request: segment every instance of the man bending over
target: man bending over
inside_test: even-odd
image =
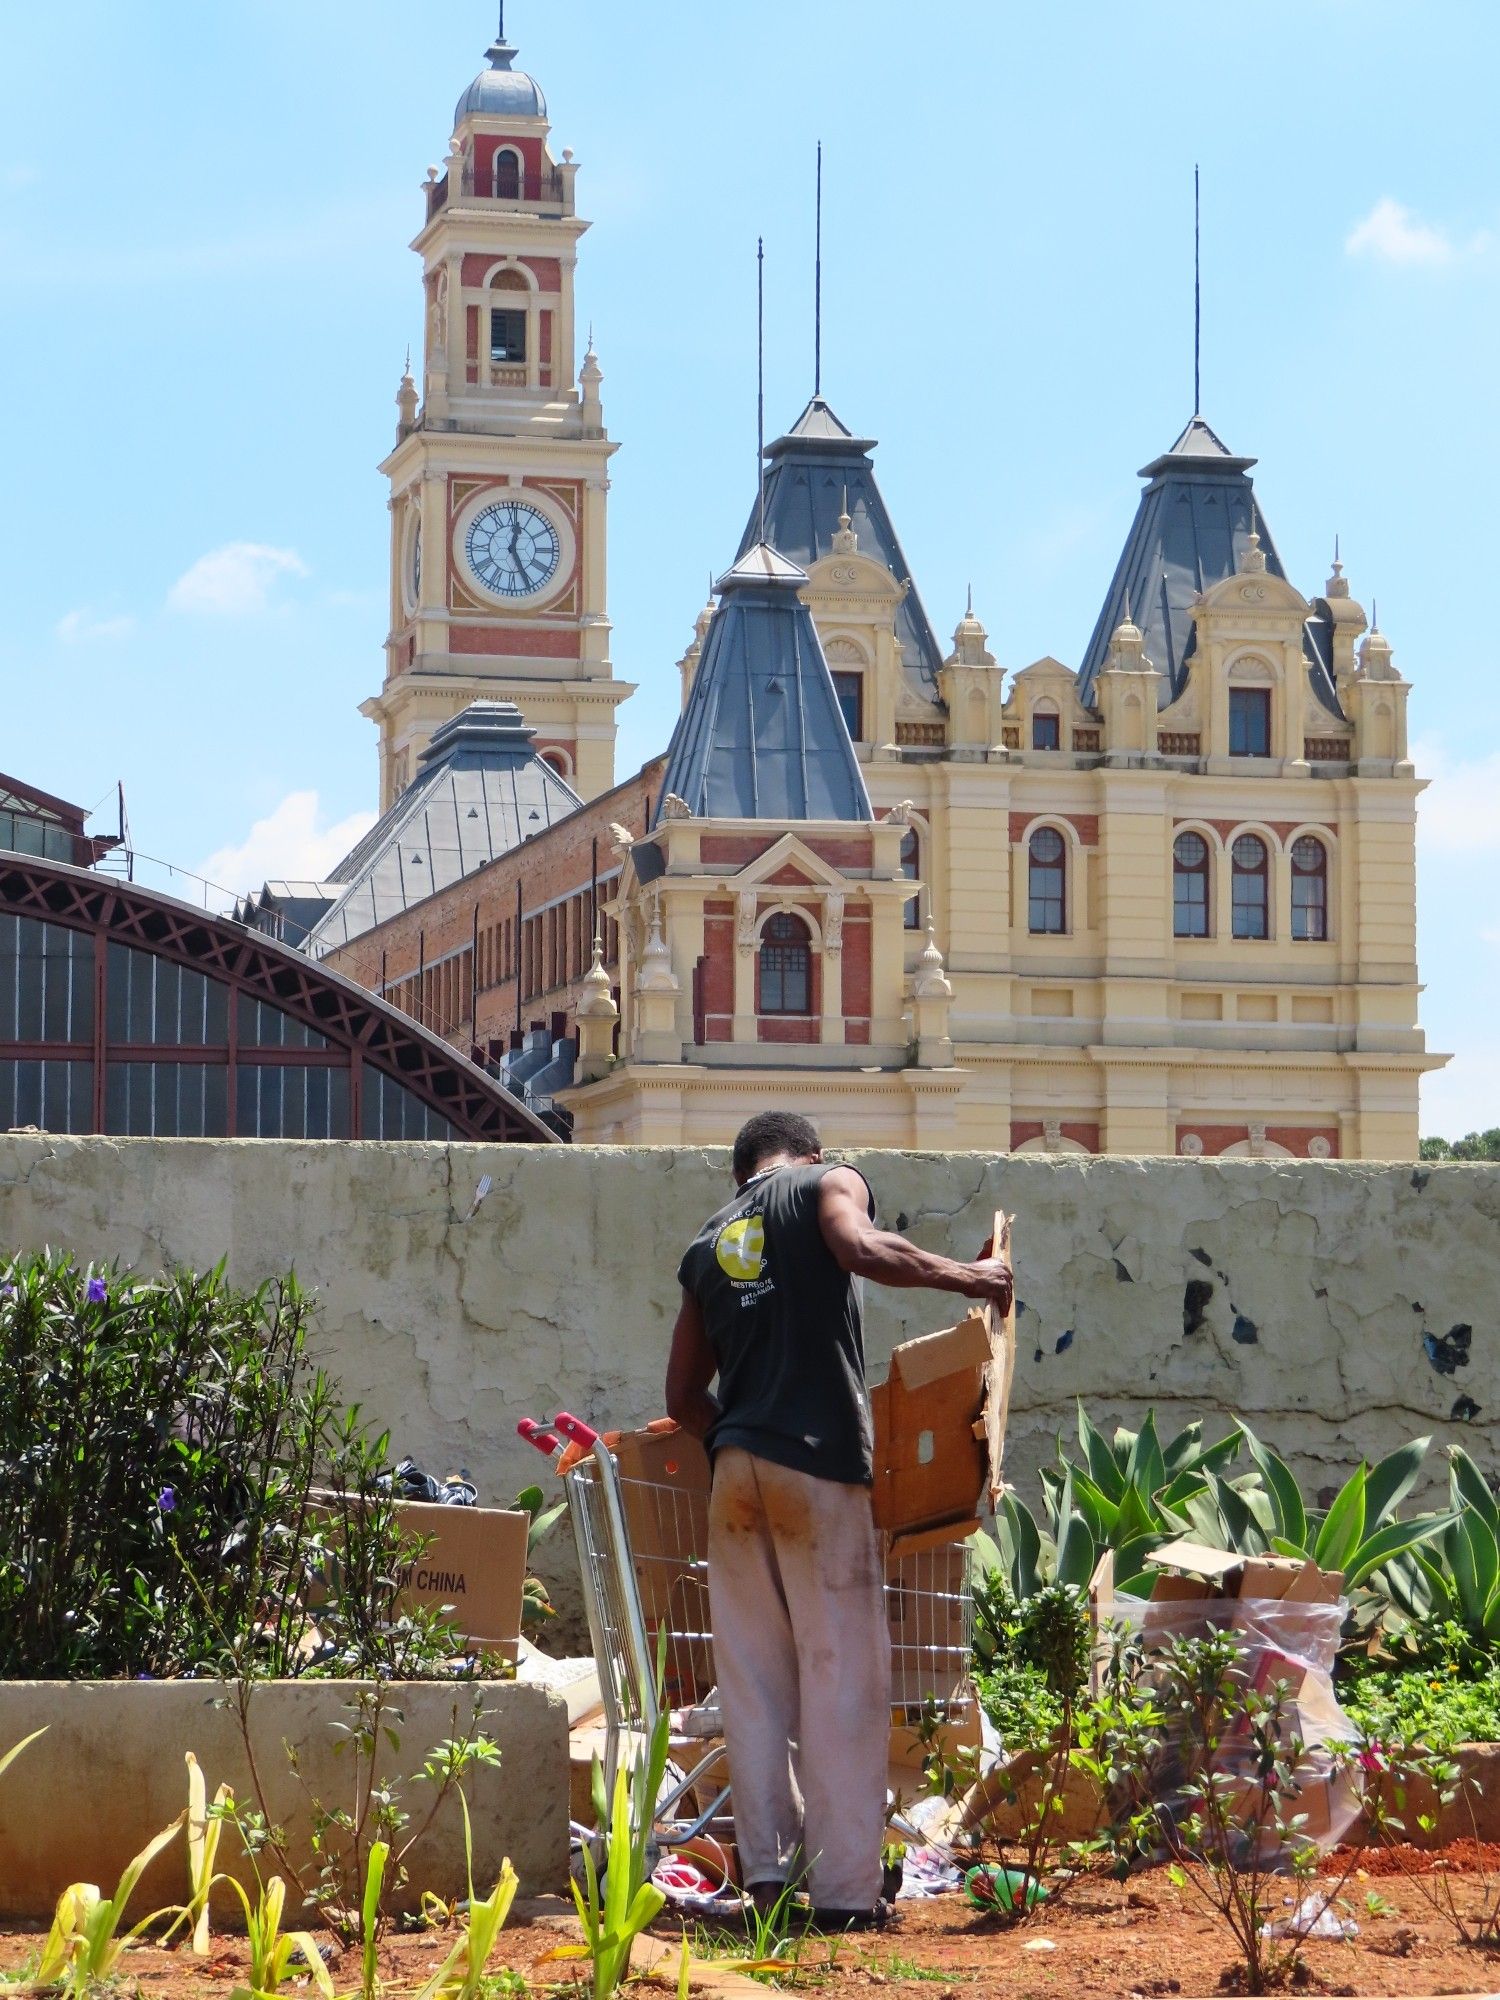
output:
[[[1009,1308],[1013,1280],[1006,1260],[986,1253],[974,1264],[935,1255],[874,1226],[874,1198],[857,1169],[823,1162],[817,1128],[799,1115],[767,1111],[748,1121],[732,1151],[736,1196],[705,1223],[681,1261],[682,1297],[667,1372],[667,1413],[707,1443],[713,1467],[708,1559],[715,1660],[730,1767],[742,1880],[764,1911],[806,1863],[814,1923],[825,1929],[868,1927],[888,1914],[879,1899],[889,1737],[890,1659],[882,1548],[871,1516],[872,1427],[865,1381],[859,1277],[885,1285],[949,1291]]]

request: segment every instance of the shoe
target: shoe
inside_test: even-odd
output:
[[[829,1935],[899,1928],[903,1917],[892,1903],[880,1897],[871,1909],[857,1910],[814,1907],[810,1913],[810,1929]]]

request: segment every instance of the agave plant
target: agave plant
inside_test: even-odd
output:
[[[1042,1472],[1047,1531],[1014,1493],[1005,1494],[996,1515],[996,1533],[978,1544],[981,1571],[998,1571],[1015,1598],[1026,1598],[1048,1580],[1086,1587],[1102,1552],[1114,1551],[1116,1589],[1128,1591],[1146,1578],[1146,1556],[1166,1542],[1196,1529],[1189,1504],[1207,1494],[1210,1480],[1235,1459],[1242,1447],[1241,1427],[1205,1447],[1199,1421],[1188,1425],[1164,1445],[1158,1435],[1154,1413],[1149,1411],[1138,1433],[1118,1428],[1111,1441],[1094,1425],[1080,1403],[1077,1423],[1081,1463],[1072,1463],[1058,1440],[1058,1464]],[[1215,1533],[1215,1546],[1231,1546]]]
[[[1388,1566],[1379,1582],[1398,1611],[1415,1622],[1440,1619],[1461,1625],[1475,1642],[1486,1647],[1500,1639],[1500,1503],[1478,1466],[1461,1446],[1449,1447],[1450,1510],[1436,1536],[1404,1553]]]

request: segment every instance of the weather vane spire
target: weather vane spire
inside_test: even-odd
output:
[[[1200,231],[1198,227],[1198,161],[1192,167],[1192,415],[1201,417],[1204,412],[1204,397],[1202,391],[1202,326],[1204,322],[1204,292],[1200,262]]]
[[[757,542],[764,543],[765,538],[764,386],[764,257],[763,238],[758,237],[757,244]]]
[[[815,395],[821,394],[821,290],[822,268],[821,239],[822,205],[822,145],[820,139],[817,144],[816,165],[815,228]]]

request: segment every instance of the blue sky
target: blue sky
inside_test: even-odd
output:
[[[824,389],[849,424],[878,438],[881,481],[934,624],[951,632],[970,580],[998,659],[1015,669],[1046,652],[1077,661],[1140,490],[1134,470],[1169,443],[1191,411],[1191,167],[1204,171],[1204,413],[1235,450],[1258,455],[1257,492],[1294,582],[1320,588],[1337,531],[1355,596],[1378,610],[1408,679],[1426,796],[1420,837],[1423,1013],[1431,1044],[1457,1058],[1424,1092],[1424,1131],[1500,1123],[1500,917],[1483,886],[1500,856],[1500,724],[1487,615],[1497,536],[1494,329],[1500,318],[1500,168],[1492,120],[1500,14],[1487,0],[1266,0],[1250,13],[1171,0],[1061,0],[1053,6],[766,0],[755,9],[511,0],[507,26],[581,164],[581,318],[595,322],[614,459],[610,595],[616,671],[642,688],[622,714],[621,773],[664,744],[675,712],[678,658],[713,571],[732,557],[754,481],[754,237],[767,237],[769,426],[784,426],[811,390],[812,149],[826,144]],[[487,1],[76,5],[8,10],[0,97],[0,300],[7,368],[5,767],[91,806],[124,779],[137,847],[240,884],[331,861],[374,805],[374,733],[356,709],[380,678],[388,524],[376,464],[390,443],[403,350],[419,341],[418,186],[494,28]]]

